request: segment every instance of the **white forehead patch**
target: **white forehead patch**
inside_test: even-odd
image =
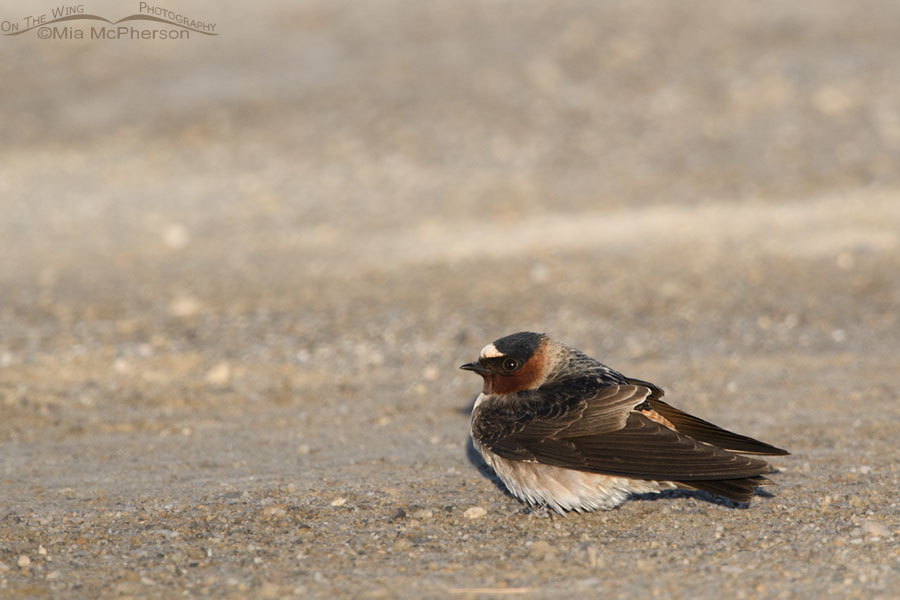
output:
[[[496,348],[493,343],[487,345],[481,350],[480,355],[481,358],[494,358],[506,356]]]

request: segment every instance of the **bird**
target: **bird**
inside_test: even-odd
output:
[[[749,503],[758,486],[773,483],[763,475],[772,471],[767,461],[745,455],[789,455],[788,451],[749,437],[735,434],[663,402],[664,391],[653,383],[628,377],[581,352],[540,333],[521,332],[500,338],[483,347],[477,360],[460,366],[483,377],[483,389],[474,402],[471,419],[472,444],[513,495],[530,506],[550,508],[560,514],[616,508],[633,495],[680,489],[704,491],[740,503]]]

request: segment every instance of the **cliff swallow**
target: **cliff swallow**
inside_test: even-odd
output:
[[[765,461],[743,455],[787,455],[788,451],[725,430],[662,402],[663,390],[651,383],[627,377],[584,354],[538,333],[523,332],[504,337],[483,348],[477,361],[459,367],[482,375],[484,386],[474,405],[471,423],[472,442],[514,496],[532,505],[545,505],[559,512],[615,508],[633,494],[679,488],[706,491],[740,502],[750,502],[756,487],[770,482],[762,475],[771,470]]]

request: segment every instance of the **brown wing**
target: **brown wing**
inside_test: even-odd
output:
[[[627,378],[628,383],[645,386],[652,390],[647,399],[646,406],[655,411],[672,423],[678,431],[699,441],[706,442],[730,451],[748,454],[771,455],[789,455],[789,452],[758,440],[728,431],[713,424],[675,408],[661,400],[665,392],[653,384],[637,379]]]
[[[520,397],[514,406],[506,403],[486,402],[479,406],[473,418],[473,435],[493,452],[507,459],[535,461],[571,469],[643,479],[669,480],[686,482],[754,477],[770,470],[765,462],[736,454],[696,440],[648,419],[633,409],[652,394],[651,387],[632,385],[605,386],[587,398],[556,401],[532,391],[530,397]]]
[[[506,396],[493,396],[476,408],[472,420],[472,437],[489,447],[496,447],[503,455],[516,460],[534,460],[527,447],[547,438],[576,437],[617,431],[625,427],[628,416],[636,406],[645,401],[650,391],[646,387],[634,385],[598,385],[594,380],[566,384],[565,389],[520,392]]]
[[[735,452],[764,455],[789,455],[788,451],[771,445],[752,438],[731,432],[671,406],[657,398],[650,398],[647,403],[651,408],[670,421],[678,431],[695,439]]]

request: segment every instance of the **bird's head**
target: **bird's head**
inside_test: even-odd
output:
[[[504,394],[539,388],[547,379],[555,352],[551,351],[555,344],[544,334],[528,332],[520,332],[499,339],[483,348],[477,361],[461,365],[461,369],[473,371],[482,376],[484,381],[483,393],[488,394]]]

